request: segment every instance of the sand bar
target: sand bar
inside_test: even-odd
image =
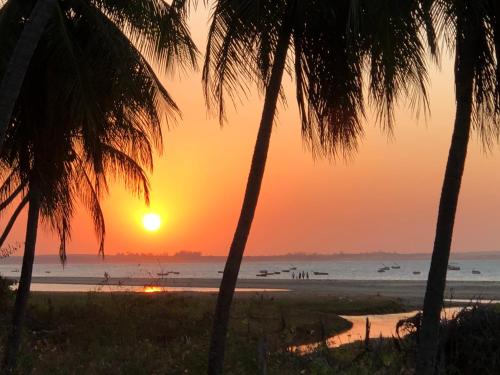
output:
[[[401,298],[408,301],[419,303],[424,297],[426,281],[370,280],[293,280],[271,279],[239,279],[237,288],[268,289],[287,289],[291,291],[286,295],[309,296],[332,295],[349,297],[358,296],[381,296]],[[102,278],[87,277],[33,277],[32,283],[63,284],[114,285],[133,286],[156,285],[170,287],[206,288],[218,288],[220,284],[220,279],[210,278],[110,278],[106,281]],[[446,291],[445,298],[450,298],[466,300],[476,299],[491,300],[500,300],[500,282],[476,281],[448,281]]]

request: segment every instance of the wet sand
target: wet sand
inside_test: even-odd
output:
[[[418,304],[422,302],[425,291],[426,281],[400,281],[394,280],[390,281],[374,280],[298,280],[266,279],[239,279],[237,288],[268,289],[284,289],[288,290],[287,296],[342,296],[346,297],[377,296],[400,298],[413,304]],[[220,279],[196,278],[109,278],[106,282],[103,278],[87,277],[49,277],[33,277],[32,283],[53,284],[77,284],[100,285],[142,286],[154,284],[159,286],[187,288],[218,288],[220,284]],[[465,300],[477,299],[490,300],[500,300],[500,282],[470,281],[448,281],[446,291],[445,298],[449,298]]]

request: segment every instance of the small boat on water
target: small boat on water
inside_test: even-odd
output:
[[[266,277],[269,275],[266,273],[262,273],[260,274],[256,274],[257,277]]]
[[[395,264],[390,267],[393,269],[399,269],[402,267],[400,265],[396,264]]]
[[[472,270],[472,274],[480,274],[482,273],[478,270]]]
[[[281,272],[290,272],[290,270],[281,270]]]
[[[219,274],[223,274],[223,271],[218,271]]]
[[[317,276],[322,275],[328,275],[328,273],[326,272],[319,272],[313,271],[313,274]]]
[[[376,271],[379,273],[383,273],[387,270],[384,268],[380,268]]]
[[[169,272],[161,272],[156,274],[159,276],[168,276],[169,274]]]
[[[181,273],[177,271],[170,271],[170,273],[177,275],[178,275]]]
[[[413,274],[415,275],[419,275],[422,273],[419,271],[413,271]]]
[[[291,267],[290,270],[297,270],[297,267]]]
[[[50,274],[52,272],[48,270],[45,271],[46,274]]]
[[[278,275],[276,274],[281,274],[281,272],[277,271],[273,273],[275,274]]]
[[[268,270],[259,270],[260,273],[268,273]]]
[[[458,271],[462,268],[458,267],[460,266],[449,264],[447,267],[448,270],[453,271]]]

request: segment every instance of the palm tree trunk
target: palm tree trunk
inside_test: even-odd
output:
[[[20,344],[21,332],[24,320],[27,303],[29,295],[32,276],[38,225],[40,206],[40,192],[37,187],[32,186],[29,193],[29,207],[27,223],[25,246],[22,269],[14,307],[11,331],[6,344],[3,362],[3,369],[2,373],[10,373],[14,371],[16,364],[17,355]]]
[[[429,375],[434,373],[439,340],[440,315],[442,310],[447,270],[449,259],[455,218],[461,183],[465,165],[471,125],[473,87],[474,73],[470,61],[472,57],[470,47],[471,43],[466,32],[462,33],[459,28],[457,32],[457,47],[455,64],[456,110],[456,115],[453,134],[441,194],[435,239],[423,308],[423,318],[419,338],[419,344],[417,362],[417,375]],[[464,39],[458,36],[464,34]]]
[[[214,375],[223,374],[223,367],[226,336],[230,313],[230,309],[241,263],[254,216],[257,204],[266,163],[272,130],[288,49],[291,34],[291,30],[288,26],[284,26],[278,41],[269,84],[266,91],[264,106],[248,179],[243,203],[237,227],[235,232],[226,263],[221,283],[215,313],[209,354],[208,375]]]
[[[7,128],[10,122],[14,107],[22,87],[25,76],[29,66],[30,62],[45,28],[52,14],[53,9],[59,0],[38,0],[35,4],[29,19],[26,23],[14,50],[0,85],[0,150],[4,141]]]

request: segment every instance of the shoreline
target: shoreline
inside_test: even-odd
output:
[[[417,304],[423,301],[427,281],[385,280],[293,280],[271,279],[238,279],[237,288],[242,289],[285,289],[280,294],[288,296],[312,297],[329,296],[347,297],[370,296],[399,298]],[[195,288],[216,288],[220,286],[221,279],[215,278],[110,278],[106,281],[102,278],[94,277],[52,277],[33,277],[32,284],[63,284],[106,286],[141,286],[152,285],[162,287]],[[479,299],[486,300],[500,300],[500,281],[448,281],[444,297],[448,299],[473,300]],[[17,281],[18,277],[7,277]]]

